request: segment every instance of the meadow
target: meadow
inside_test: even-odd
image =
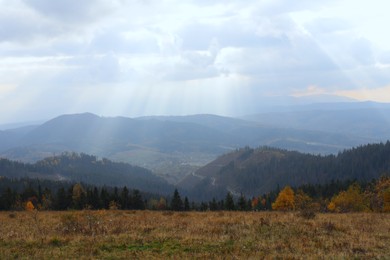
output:
[[[133,211],[119,211],[113,210],[91,211],[78,211],[53,212],[37,211],[0,212],[0,259],[135,259],[197,258],[212,259],[243,259],[284,258],[294,259],[309,258],[390,258],[390,215],[377,213],[355,213],[341,214],[319,213],[313,218],[302,217],[296,212],[232,212],[228,211],[212,212]]]

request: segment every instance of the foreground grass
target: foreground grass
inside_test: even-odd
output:
[[[188,212],[183,213],[142,211],[77,211],[73,212],[0,212],[0,259],[25,258],[54,259],[63,258],[81,259],[152,258],[276,258],[390,258],[390,215],[369,213],[343,214],[319,214],[313,219],[308,220],[298,217],[296,213],[266,212]]]

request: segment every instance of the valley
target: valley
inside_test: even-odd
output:
[[[383,148],[383,143],[390,139],[390,106],[386,104],[367,102],[355,103],[316,104],[277,109],[260,114],[236,118],[205,114],[184,116],[154,116],[134,118],[118,117],[100,117],[90,113],[63,115],[37,125],[0,130],[0,157],[27,163],[32,163],[59,158],[63,155],[75,153],[89,155],[96,162],[107,159],[113,162],[125,163],[142,168],[144,172],[149,172],[145,179],[154,177],[164,179],[166,190],[174,186],[186,194],[198,200],[202,199],[221,198],[228,192],[238,195],[242,193],[248,196],[269,192],[279,185],[299,185],[307,183],[324,183],[333,180],[357,179],[366,181],[390,171],[386,157],[387,143]],[[354,166],[359,158],[370,157],[368,150],[375,151],[382,160],[370,166],[372,159],[366,159],[367,165]],[[98,177],[109,180],[114,186],[121,183],[132,184],[116,173],[106,172],[109,177]],[[86,181],[95,185],[108,184],[91,177],[80,176],[71,181]],[[379,145],[356,149],[357,147],[380,143]],[[26,176],[34,177],[43,175],[32,173]],[[372,169],[361,173],[356,169]],[[363,155],[356,155],[360,151]]]

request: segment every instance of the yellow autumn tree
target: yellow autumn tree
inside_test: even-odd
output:
[[[301,210],[303,210],[307,209],[312,208],[312,203],[313,199],[308,195],[305,193],[300,189],[300,191],[299,189],[295,195],[295,208]]]
[[[26,205],[25,206],[26,211],[33,211],[35,208],[32,202],[31,201],[27,201]]]
[[[289,186],[286,186],[278,195],[278,196],[273,204],[272,202],[272,209],[275,210],[280,210],[284,211],[293,210],[295,209],[295,197],[293,189]]]
[[[382,176],[377,182],[375,186],[374,204],[373,206],[374,210],[382,212],[390,212],[390,177],[386,176]]]
[[[347,191],[343,191],[333,197],[331,201],[328,205],[328,210],[334,212],[351,212],[368,211],[369,209],[368,202],[361,190],[360,185],[356,183],[350,185]]]

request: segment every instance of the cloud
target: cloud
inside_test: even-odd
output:
[[[325,34],[337,34],[346,32],[352,29],[353,27],[345,20],[340,18],[320,17],[322,18],[317,18],[305,24],[305,29],[309,31],[312,34],[318,35]]]
[[[202,99],[202,112],[233,111],[238,107],[254,107],[258,100],[265,100],[270,96],[308,95],[314,93],[334,93],[338,91],[352,91],[360,89],[378,89],[390,84],[390,51],[383,42],[384,33],[373,36],[385,24],[382,18],[370,35],[357,14],[370,16],[369,23],[372,28],[376,21],[372,10],[356,12],[361,6],[369,10],[369,5],[355,2],[356,10],[350,10],[350,0],[311,1],[307,0],[296,2],[284,0],[246,1],[229,0],[195,1],[164,0],[160,1],[99,1],[0,0],[0,86],[15,86],[5,92],[10,101],[7,106],[14,107],[20,115],[33,104],[40,113],[50,108],[58,113],[67,110],[66,106],[79,109],[112,113],[123,110],[140,114],[144,108],[149,113],[164,111],[174,114],[175,109],[186,108],[194,114],[199,107],[198,102]],[[62,104],[55,104],[54,99],[62,100]]]
[[[78,24],[78,26],[80,22],[90,22],[99,19],[110,11],[112,6],[117,4],[115,1],[109,1],[112,3],[108,4],[104,1],[88,1],[90,0],[84,1],[71,0],[63,1],[37,0],[22,0],[25,4],[31,7],[39,13],[43,15],[58,21],[63,22],[74,24]]]
[[[303,91],[301,90],[298,91],[293,93],[292,96],[297,97],[301,97],[317,95],[328,94],[326,90],[317,86],[313,85],[309,86],[308,86],[306,90]]]
[[[380,102],[389,102],[390,98],[390,86],[383,86],[385,87],[373,88],[365,88],[354,90],[348,90],[336,91],[335,94],[351,98],[362,101],[367,101],[374,100]]]

